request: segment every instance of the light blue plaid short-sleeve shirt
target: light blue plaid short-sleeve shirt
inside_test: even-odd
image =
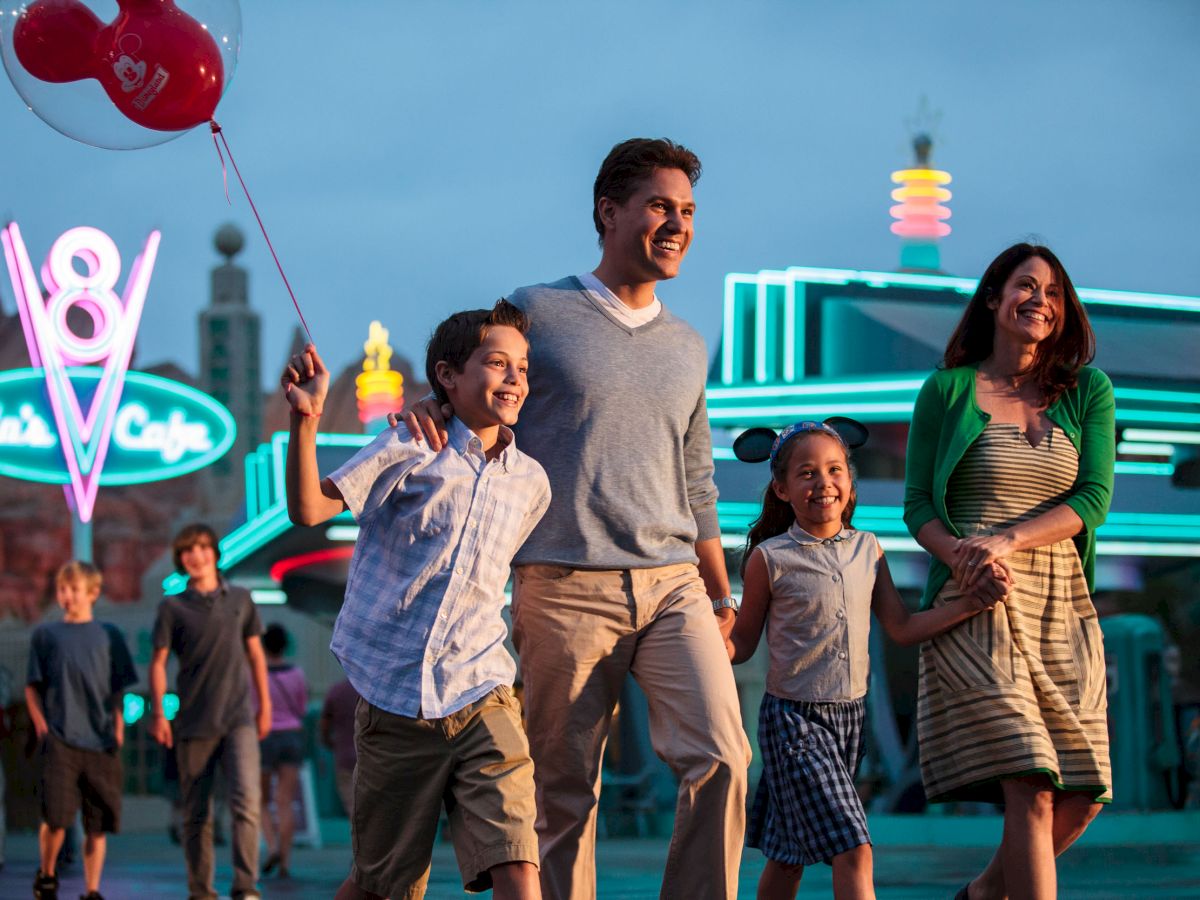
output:
[[[413,439],[403,424],[385,431],[330,476],[361,528],[351,561],[344,603],[335,624],[331,647],[357,692],[370,703],[395,715],[442,718],[476,701],[501,684],[511,685],[517,668],[503,644],[508,631],[501,615],[511,559],[547,509],[551,493],[547,477],[539,463],[518,451],[512,433],[502,428],[507,445],[494,460],[487,461],[480,440],[456,417],[448,424],[449,448],[437,454]]]

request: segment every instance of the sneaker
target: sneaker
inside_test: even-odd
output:
[[[104,897],[97,891],[92,891],[84,895],[80,895],[79,900],[104,900]]]
[[[46,875],[39,869],[37,872],[33,886],[33,897],[37,900],[57,900],[59,883],[57,876],[53,875]]]

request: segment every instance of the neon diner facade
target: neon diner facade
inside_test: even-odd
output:
[[[903,460],[907,429],[917,391],[937,363],[946,340],[976,284],[974,280],[941,275],[797,267],[726,276],[723,334],[709,374],[708,407],[713,428],[722,537],[733,559],[757,510],[768,475],[765,466],[735,462],[728,446],[740,430],[755,425],[782,426],[793,421],[838,414],[856,417],[872,428],[872,441],[858,454],[859,504],[854,524],[879,533],[901,587],[915,589],[923,581],[926,559],[902,523]],[[1200,518],[1193,489],[1200,445],[1200,367],[1193,349],[1200,344],[1200,297],[1080,289],[1098,338],[1097,364],[1113,377],[1117,399],[1118,463],[1112,512],[1098,534],[1098,589],[1138,590],[1148,567],[1163,559],[1200,559]],[[357,528],[347,515],[318,528],[295,528],[288,522],[282,482],[287,435],[280,432],[246,458],[247,518],[222,541],[222,566],[256,590],[260,602],[289,602],[313,612],[336,613]],[[321,471],[328,471],[370,440],[369,435],[321,435],[318,453]],[[171,577],[164,586],[173,591],[183,585]]]

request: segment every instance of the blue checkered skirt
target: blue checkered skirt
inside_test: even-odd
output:
[[[758,736],[764,766],[747,829],[747,846],[760,849],[767,858],[789,865],[809,865],[819,862],[831,863],[833,857],[870,841],[864,809],[854,786],[854,777],[864,752],[865,700],[845,702],[802,702],[765,694],[760,708]]]

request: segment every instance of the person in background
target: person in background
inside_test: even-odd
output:
[[[92,609],[101,591],[102,575],[91,563],[74,561],[63,566],[56,575],[56,600],[64,612],[63,621],[39,625],[32,634],[25,695],[30,717],[40,743],[40,792],[42,821],[39,832],[40,866],[33,885],[34,898],[56,900],[58,891],[57,858],[68,829],[82,807],[85,836],[84,849],[85,900],[102,900],[99,887],[106,854],[106,834],[119,830],[124,774],[118,752],[124,741],[123,691],[138,680],[126,642],[116,626],[95,621]]]
[[[333,750],[336,788],[344,810],[348,818],[353,817],[353,778],[356,761],[356,750],[354,740],[354,721],[359,695],[347,678],[329,688],[323,704],[320,719],[320,738],[322,743]]]
[[[299,774],[304,755],[304,717],[307,705],[307,685],[303,671],[297,666],[286,662],[284,657],[290,646],[290,635],[280,624],[270,624],[264,633],[262,642],[267,658],[267,670],[272,716],[270,733],[261,741],[262,832],[269,854],[262,868],[263,874],[270,874],[277,866],[280,879],[290,875],[290,859],[295,827],[293,804],[299,789]],[[273,798],[277,823],[272,820],[270,808]]]
[[[212,803],[218,766],[226,773],[232,822],[233,900],[257,897],[260,796],[259,742],[270,730],[271,708],[260,618],[248,591],[226,582],[218,573],[219,548],[215,532],[208,525],[194,524],[183,527],[173,540],[173,556],[177,572],[188,574],[188,585],[182,594],[162,599],[153,630],[153,652],[150,668],[150,735],[176,752],[184,811],[184,851],[191,898],[215,898]],[[163,702],[167,687],[167,659],[173,651],[179,659],[176,693],[181,701],[173,723],[164,717]],[[257,719],[251,709],[249,683],[259,699]]]

